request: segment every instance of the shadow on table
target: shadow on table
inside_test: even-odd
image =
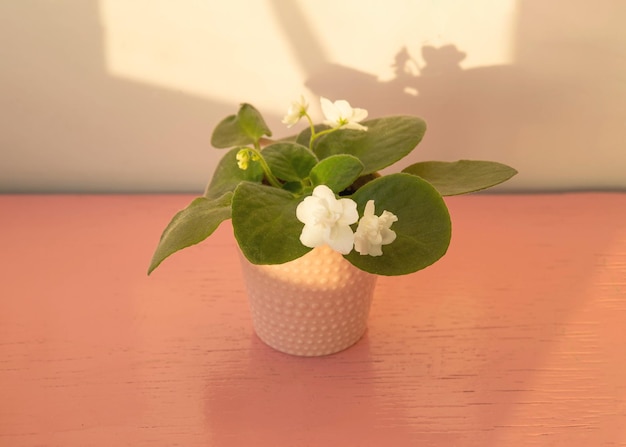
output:
[[[394,423],[395,408],[382,408],[373,384],[367,332],[363,339],[347,350],[330,356],[314,358],[306,358],[286,355],[269,348],[254,335],[251,340],[249,364],[228,379],[219,384],[212,383],[207,393],[206,412],[214,444],[222,446],[261,445],[343,445],[376,446],[387,445],[392,440],[398,445],[406,445],[412,438],[403,426]]]

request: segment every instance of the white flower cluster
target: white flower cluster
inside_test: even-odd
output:
[[[304,225],[300,238],[303,245],[313,248],[327,244],[334,250],[344,254],[350,253],[353,248],[362,255],[382,256],[382,245],[388,245],[396,239],[396,233],[390,229],[391,225],[399,219],[392,213],[385,210],[380,217],[375,215],[375,206],[373,200],[368,201],[365,208],[363,217],[359,220],[356,202],[348,198],[337,199],[331,189],[324,185],[319,185],[313,191],[312,195],[305,198],[298,206],[296,210],[296,216]],[[360,222],[355,233],[349,225]]]
[[[333,102],[322,96],[320,100],[321,109],[325,119],[323,123],[334,129],[342,128],[365,131],[368,128],[358,123],[367,118],[368,114],[367,110],[359,108],[352,108],[347,100],[338,100]],[[308,104],[302,95],[299,101],[293,101],[282,121],[289,128],[298,123],[301,118],[307,116]]]

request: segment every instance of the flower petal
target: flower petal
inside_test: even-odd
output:
[[[349,226],[335,226],[331,231],[329,237],[327,241],[328,245],[334,250],[342,254],[349,254],[352,250],[354,243],[354,234],[352,230]]]
[[[395,240],[397,236],[395,232],[394,231],[387,228],[383,228],[380,233],[381,237],[381,244],[383,245],[387,245],[391,243]]]
[[[343,118],[347,120],[351,118],[353,114],[353,110],[348,101],[344,100],[338,100],[334,102],[334,106],[336,110],[337,110],[340,117],[341,118]]]
[[[300,202],[296,208],[296,216],[299,221],[308,224],[315,224],[316,220],[316,212],[319,208],[324,206],[320,204],[320,198],[310,196],[305,198],[302,202]]]
[[[339,202],[342,208],[341,213],[341,218],[336,222],[340,225],[350,225],[357,222],[359,218],[356,202],[351,199],[344,198],[339,200]]]
[[[359,122],[367,118],[368,115],[368,111],[364,109],[358,108],[354,108],[352,112],[351,122],[352,121],[354,121]]]
[[[335,194],[333,192],[328,186],[324,185],[319,185],[314,188],[312,195],[319,198],[324,199],[330,202],[336,200]]]
[[[337,122],[340,117],[339,112],[330,100],[324,97],[320,97],[320,103],[322,112],[327,121],[333,122]]]
[[[346,129],[356,130],[363,131],[367,131],[368,128],[367,127],[355,122],[349,122],[345,124],[342,127]]]
[[[305,225],[302,231],[300,236],[300,240],[303,245],[307,247],[313,248],[324,245],[328,239],[330,233],[329,229],[319,225]]]

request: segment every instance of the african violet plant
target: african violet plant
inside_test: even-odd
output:
[[[325,118],[322,124],[315,125],[308,111],[308,103],[302,98],[291,105],[283,121],[290,128],[304,118],[310,126],[293,137],[275,141],[267,139],[273,135],[258,110],[249,104],[242,104],[237,114],[229,116],[219,123],[212,134],[211,143],[215,148],[230,149],[220,161],[204,195],[192,201],[186,208],[175,215],[163,233],[149,268],[149,274],[167,257],[178,250],[200,242],[210,236],[223,221],[231,218],[235,237],[243,254],[252,264],[280,264],[299,258],[315,247],[328,245],[357,267],[372,274],[399,275],[415,272],[432,264],[446,253],[451,237],[450,216],[442,196],[462,194],[487,188],[506,181],[517,173],[513,168],[496,162],[464,160],[453,162],[429,161],[416,163],[399,172],[381,176],[378,172],[408,155],[421,141],[426,129],[425,121],[415,116],[390,116],[366,121],[367,110],[352,107],[344,100],[333,102],[321,97],[321,109]]]

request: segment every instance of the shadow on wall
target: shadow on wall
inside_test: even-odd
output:
[[[234,110],[232,106],[109,76],[105,64],[103,33],[97,1],[77,1],[43,2],[39,0],[0,1],[0,40],[5,43],[0,50],[4,63],[0,75],[0,88],[4,110],[0,122],[0,192],[117,191],[162,191],[201,190],[212,169],[208,166],[210,126]]]
[[[626,143],[623,136],[626,119],[626,53],[623,46],[626,36],[623,20],[626,16],[626,4],[617,0],[602,0],[592,4],[582,1],[573,2],[566,9],[537,0],[520,2],[513,64],[462,69],[460,64],[467,55],[453,44],[440,47],[424,46],[420,50],[424,63],[420,66],[405,47],[395,54],[395,78],[387,82],[379,82],[375,76],[336,64],[327,64],[309,77],[307,84],[315,93],[332,98],[345,97],[358,106],[377,111],[378,115],[408,113],[422,116],[430,126],[419,149],[404,161],[403,165],[426,159],[456,160],[464,158],[497,160],[515,166],[521,173],[499,190],[592,189],[626,189]]]
[[[395,52],[395,79],[383,83],[374,74],[331,63],[297,3],[268,0],[302,68],[308,73],[306,84],[314,93],[334,99],[345,98],[375,115],[408,113],[423,116],[430,126],[422,146],[404,161],[405,165],[419,160],[472,158],[498,160],[516,167],[521,173],[499,190],[534,189],[626,189],[626,153],[623,136],[626,119],[626,29],[626,4],[621,0],[571,1],[566,10],[552,2],[529,0],[519,2],[513,64],[462,69],[465,48],[458,46],[422,46],[420,64],[407,48],[389,50],[391,64]],[[0,99],[4,105],[0,123],[0,191],[201,191],[219,157],[209,150],[210,128],[226,115],[234,112],[233,105],[109,76],[104,61],[103,32],[97,0],[54,2],[22,0],[0,2],[0,37],[5,44],[0,51],[4,64],[0,74]],[[268,116],[268,121],[277,122],[281,117]]]
[[[428,131],[420,148],[405,161],[407,165],[420,159],[439,159],[454,160],[464,158],[491,159],[509,163],[519,168],[519,154],[530,154],[515,143],[519,140],[521,123],[525,117],[532,115],[533,105],[528,95],[521,95],[520,90],[524,88],[524,79],[518,71],[511,66],[483,67],[475,69],[463,70],[459,63],[467,56],[453,45],[447,45],[442,47],[422,46],[422,57],[425,63],[421,68],[405,47],[396,54],[394,67],[397,77],[387,82],[380,82],[374,77],[343,67],[335,65],[309,79],[307,85],[314,91],[324,96],[335,97],[343,96],[352,99],[354,103],[383,115],[408,113],[422,116],[428,124]]]

